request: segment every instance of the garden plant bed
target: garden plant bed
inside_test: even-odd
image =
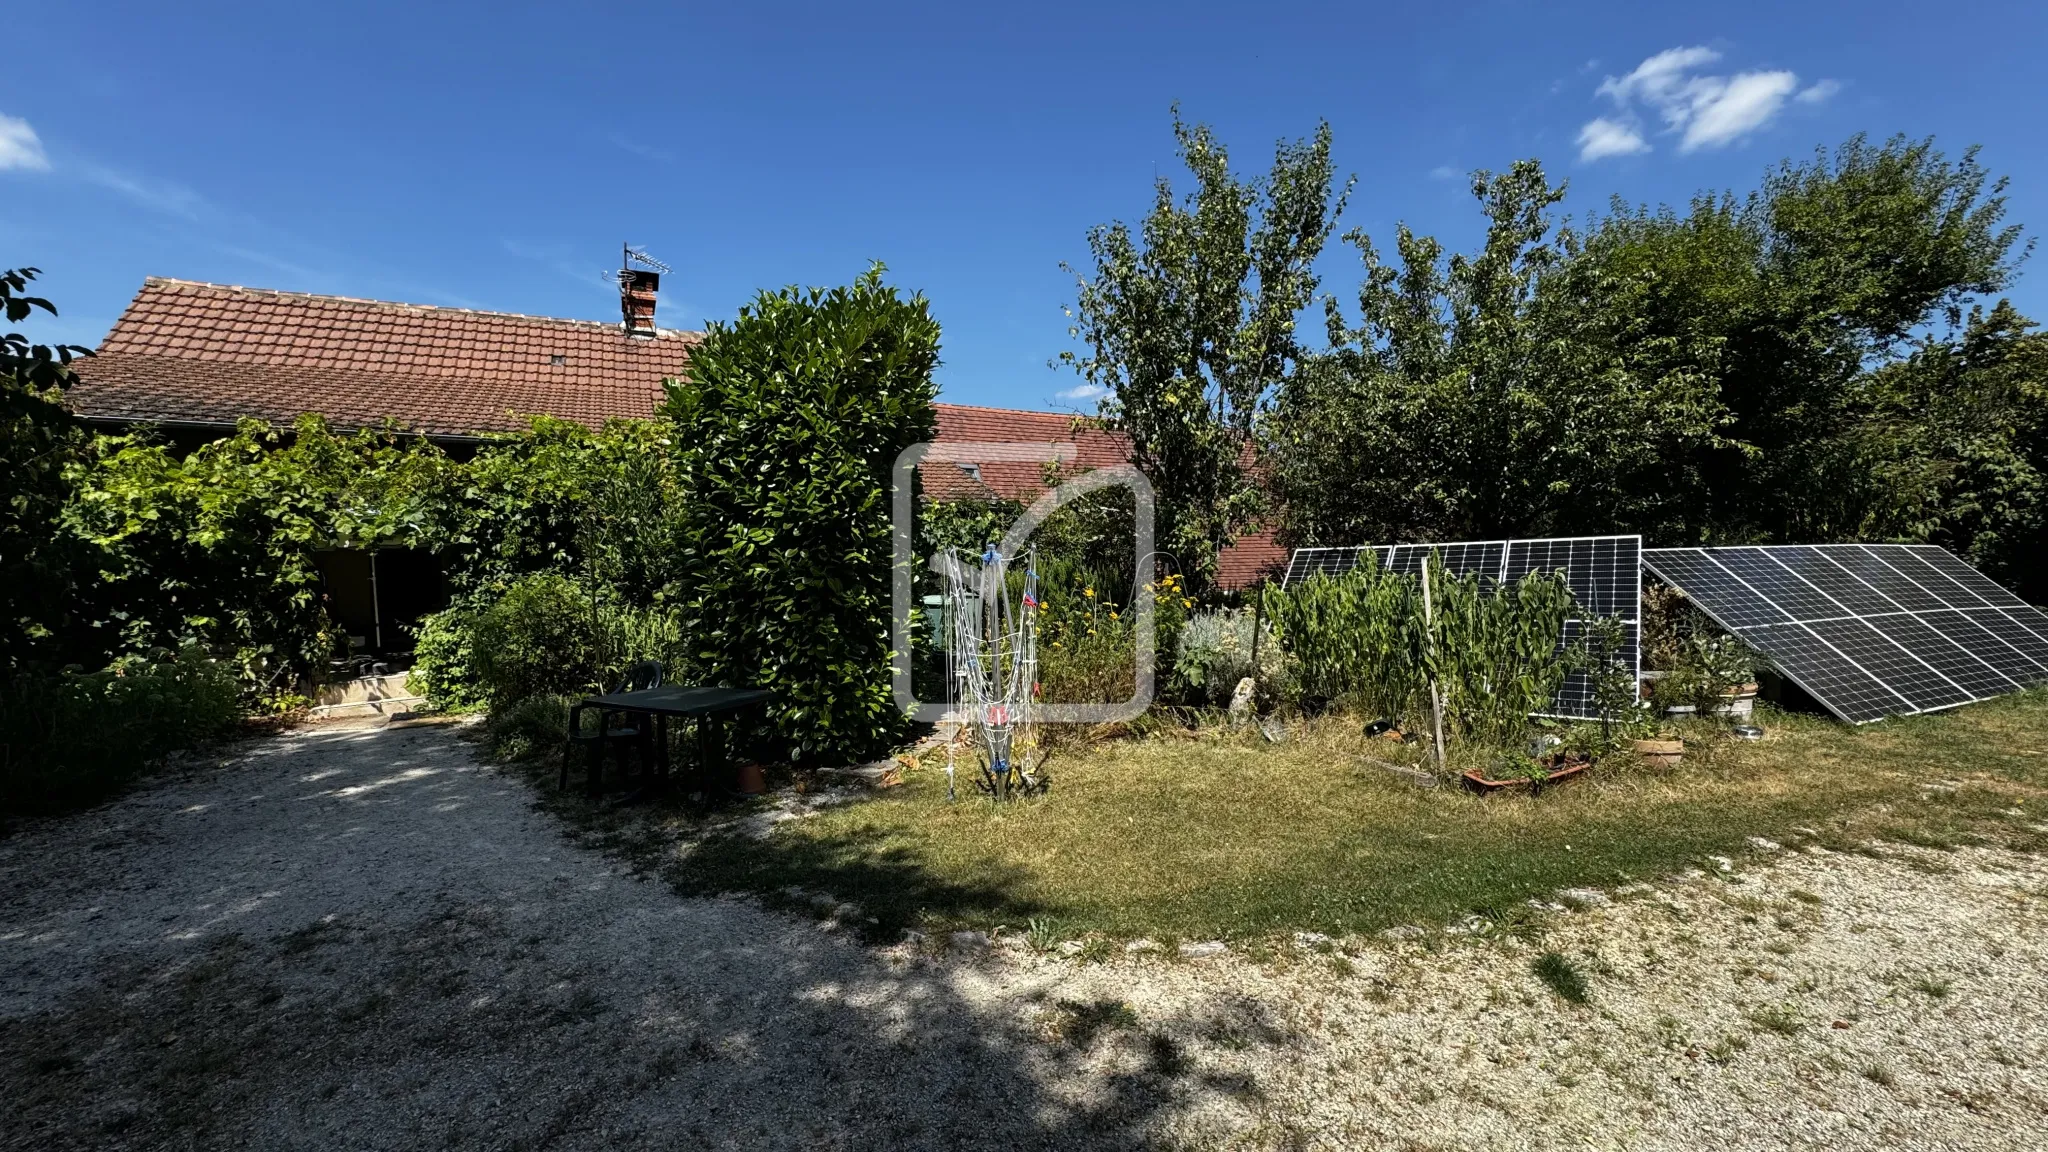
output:
[[[1540,789],[1534,776],[1522,776],[1503,779],[1492,779],[1482,769],[1467,769],[1461,777],[1469,790],[1482,795],[1489,795],[1505,790],[1524,788]],[[1592,767],[1592,761],[1584,758],[1572,758],[1561,761],[1545,763],[1549,770],[1541,780],[1542,788],[1576,777]]]

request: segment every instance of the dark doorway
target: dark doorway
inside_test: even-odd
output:
[[[351,655],[366,654],[386,658],[410,654],[415,647],[419,626],[425,616],[446,607],[447,597],[441,568],[432,553],[417,549],[389,547],[370,550],[326,550],[314,554],[325,586],[328,614],[346,635]]]

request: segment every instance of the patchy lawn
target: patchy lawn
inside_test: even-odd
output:
[[[1670,873],[1747,850],[1750,837],[1852,850],[1881,839],[1937,848],[1987,844],[2031,852],[2048,843],[2048,692],[2036,691],[1956,711],[1851,729],[1821,718],[1769,713],[1763,742],[1690,739],[1685,764],[1674,770],[1609,764],[1540,796],[1477,797],[1455,788],[1424,789],[1360,758],[1373,750],[1351,724],[1327,723],[1279,746],[1221,734],[1106,743],[1054,763],[1050,794],[999,809],[969,790],[949,805],[935,756],[902,787],[781,823],[764,836],[710,831],[697,819],[582,809],[585,826],[638,848],[685,893],[754,892],[774,903],[815,902],[819,893],[857,907],[874,937],[893,939],[901,929],[997,928],[1057,937],[1248,939],[1301,930],[1340,934],[1481,915],[1507,922],[1529,915],[1528,900],[1573,887],[1606,886]],[[573,814],[581,802],[552,801]]]

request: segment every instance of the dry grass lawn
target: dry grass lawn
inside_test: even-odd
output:
[[[1605,886],[1672,873],[1744,849],[1751,837],[1853,850],[1880,839],[1938,848],[1980,844],[2034,851],[2048,842],[2048,692],[2035,691],[1956,711],[1853,728],[1813,717],[1768,713],[1761,743],[1692,733],[1684,766],[1668,770],[1612,761],[1541,796],[1476,797],[1456,788],[1424,789],[1363,759],[1385,745],[1361,739],[1354,724],[1329,721],[1280,744],[1219,733],[1103,743],[1054,762],[1050,793],[999,808],[967,789],[949,805],[935,756],[900,788],[778,825],[769,836],[698,835],[696,820],[672,817],[665,873],[686,892],[753,891],[772,901],[824,892],[857,906],[887,938],[902,930],[1038,926],[1039,935],[1248,940],[1301,930],[1340,934],[1480,915],[1511,922],[1530,913],[1528,902],[1571,887]]]

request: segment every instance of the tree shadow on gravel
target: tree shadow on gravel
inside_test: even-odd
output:
[[[917,961],[892,963],[835,935],[731,901],[679,900],[662,885],[624,879],[600,857],[539,843],[463,866],[413,854],[434,838],[559,836],[542,826],[513,830],[528,801],[493,772],[394,776],[377,740],[358,740],[324,787],[375,801],[347,808],[347,851],[319,866],[367,871],[369,897],[321,916],[264,912],[195,939],[106,954],[92,980],[0,1024],[0,1091],[10,1103],[0,1138],[4,1148],[212,1147],[773,1148],[1128,1148],[1186,1139],[1175,1121],[1197,1097],[1229,1086],[1203,1074],[1184,1046],[1211,1024],[1100,1013],[1082,1044],[1044,1034],[1030,996],[970,1003],[957,968]],[[861,863],[850,854],[839,873],[847,898],[903,881],[920,886],[921,898],[979,908],[1002,893],[943,890],[892,859]],[[288,753],[251,770],[277,774],[277,803],[348,805],[280,785],[304,774]],[[211,866],[228,876],[244,866],[227,842]],[[440,735],[433,755],[467,758],[469,753]],[[423,894],[399,900],[401,877]],[[223,780],[216,787],[248,790],[252,781]],[[1287,1041],[1248,1029],[1260,1044]]]
[[[1017,893],[1015,885],[1002,877],[952,878],[927,866],[911,848],[887,842],[887,833],[869,829],[854,829],[836,833],[784,839],[770,846],[745,835],[714,835],[695,845],[685,858],[662,869],[665,877],[680,894],[710,896],[734,892],[754,893],[766,906],[815,915],[848,903],[859,911],[855,923],[848,925],[870,943],[886,944],[900,941],[905,930],[935,923],[1008,923],[1020,927],[1045,909]]]

